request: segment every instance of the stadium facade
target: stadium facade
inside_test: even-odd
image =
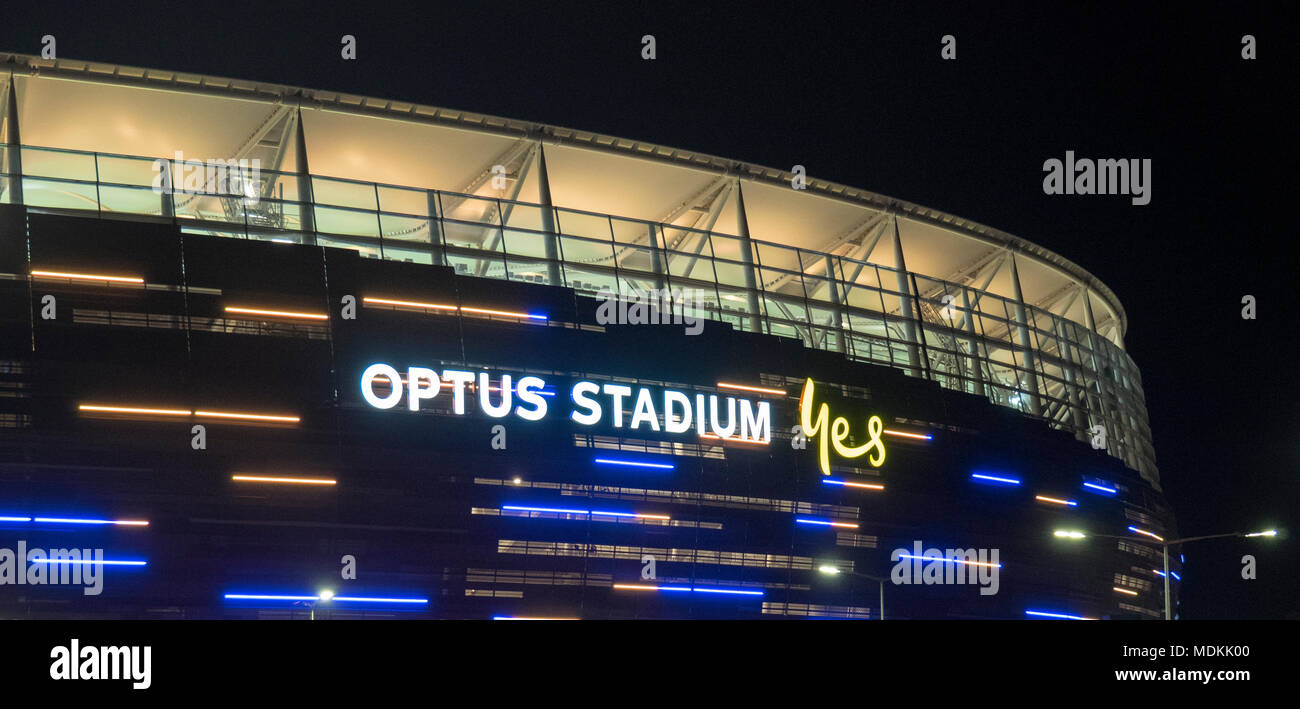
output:
[[[0,549],[0,615],[26,617],[879,618],[882,588],[886,618],[1156,617],[1164,605],[1160,559],[1148,542],[1176,531],[1159,484],[1138,370],[1122,347],[1127,318],[1115,294],[1076,264],[1026,240],[934,210],[856,189],[772,169],[615,137],[400,102],[158,70],[3,54],[0,183],[0,548],[102,550],[104,562],[14,561],[49,573],[30,583],[7,583]],[[612,323],[599,315],[605,293],[675,292],[703,327]],[[55,570],[101,570],[102,592],[48,582]],[[931,549],[997,552],[941,563],[912,558]],[[1075,530],[1128,538],[1071,540],[1055,533]]]

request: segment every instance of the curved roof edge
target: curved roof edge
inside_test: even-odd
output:
[[[795,176],[791,171],[582,130],[399,101],[277,84],[79,60],[45,58],[17,53],[0,53],[0,72],[32,76],[88,81],[156,90],[190,92],[265,103],[285,104],[493,133],[514,137],[528,137],[559,145],[566,145],[675,164],[775,185],[788,185]],[[1000,246],[1054,266],[1107,301],[1119,318],[1121,336],[1127,333],[1127,314],[1115,293],[1085,269],[1065,257],[1013,234],[915,203],[809,176],[805,177],[808,192],[879,210],[888,210]]]

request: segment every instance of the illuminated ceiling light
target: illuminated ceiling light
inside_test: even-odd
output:
[[[136,277],[111,276],[107,275],[49,271],[39,270],[33,270],[30,275],[45,278],[63,278],[79,280],[102,281],[140,284],[144,284],[144,279]]]
[[[977,480],[993,482],[1014,485],[1022,484],[1020,480],[1002,477],[980,474],[972,474],[971,477]]]
[[[889,435],[901,437],[928,441],[932,440],[932,436],[928,434],[920,434],[898,431],[884,428],[883,433]]]
[[[723,388],[748,391],[768,394],[776,396],[786,396],[787,392],[783,390],[722,382],[717,382],[716,387]]]
[[[36,517],[32,521],[39,523],[74,524],[99,525],[134,526],[147,526],[149,523],[145,520],[110,520],[100,519],[66,518]]]
[[[1086,536],[1083,532],[1074,530],[1056,530],[1053,535],[1059,538],[1082,539]]]
[[[842,573],[841,569],[835,566],[829,565],[822,565],[818,567],[818,571],[823,574],[836,575]]]
[[[809,518],[796,518],[795,522],[799,523],[844,528],[856,529],[860,526],[856,523],[840,522]]]
[[[1275,530],[1270,530],[1252,533],[1245,534],[1244,537],[1260,537],[1264,536],[1269,537],[1275,537],[1279,533]]]
[[[900,558],[904,558],[915,559],[925,561],[934,561],[963,564],[964,565],[979,566],[991,568],[1001,568],[1002,565],[989,562],[971,561],[970,560],[947,557],[929,556],[920,556],[905,554],[899,554]]]
[[[147,562],[143,560],[80,560],[54,559],[30,559],[30,563],[62,564],[83,565],[97,565],[130,566],[139,567],[146,566]]]
[[[327,314],[304,312],[269,310],[239,307],[230,306],[226,306],[225,311],[232,313],[269,316],[321,320],[327,320],[329,316]]]
[[[1095,620],[1093,619],[1074,615],[1042,611],[1026,610],[1026,615],[1059,619],[1078,620]]]
[[[1132,596],[1138,596],[1139,594],[1135,591],[1118,587],[1113,587],[1113,591]]]
[[[864,489],[884,490],[884,486],[880,484],[852,482],[839,479],[827,478],[823,478],[822,483],[824,484]]]
[[[242,475],[236,474],[232,476],[232,480],[248,482],[258,482],[292,484],[319,485],[335,485],[337,481],[332,479],[262,476]]]
[[[447,304],[430,303],[371,297],[363,297],[363,302],[374,303],[404,307],[421,308],[434,310],[455,311],[540,320],[547,320],[548,316],[541,314],[537,314],[453,305]]]
[[[300,417],[284,415],[270,415],[234,412],[225,412],[197,410],[193,412],[195,416],[206,417],[236,419],[275,422],[284,422],[295,423],[300,422]]]
[[[1163,538],[1149,531],[1143,530],[1138,528],[1134,526],[1129,526],[1128,530],[1132,532],[1153,538],[1159,541],[1163,542],[1165,540]]]
[[[1114,488],[1108,487],[1098,484],[1089,482],[1085,482],[1084,487],[1108,494],[1117,494],[1118,490]]]
[[[676,466],[672,464],[643,462],[617,459],[597,458],[593,461],[599,464],[636,467],[673,470]]]
[[[103,405],[81,404],[78,408],[82,411],[87,411],[149,415],[188,416],[193,414],[192,410],[165,409],[155,408],[109,406]]]
[[[321,601],[327,602],[335,597],[334,591],[328,589],[324,589],[317,595]]]
[[[1036,495],[1034,499],[1044,502],[1073,507],[1078,505],[1077,501],[1056,498],[1040,495]]]
[[[663,586],[615,583],[612,588],[622,590],[650,591],[685,592],[708,593],[734,595],[761,596],[765,594],[761,591],[693,586]]]

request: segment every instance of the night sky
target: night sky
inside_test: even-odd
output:
[[[1123,3],[1064,11],[1029,3],[854,3],[841,10],[809,3],[764,9],[604,3],[585,9],[560,3],[427,4],[402,10],[368,2],[130,5],[124,10],[92,4],[13,3],[2,11],[0,51],[39,54],[41,35],[53,34],[61,57],[179,70],[404,100],[595,131],[787,169],[802,163],[808,174],[951,212],[1040,243],[1079,264],[1114,289],[1129,314],[1127,348],[1141,370],[1163,485],[1185,536],[1292,526],[1300,507],[1300,368],[1293,280],[1299,265],[1293,206],[1296,133],[1296,38],[1278,3],[1170,4]],[[1300,618],[1299,537],[1282,541],[1208,541],[1187,547],[1185,618]],[[1151,158],[1153,166],[1152,202],[1141,207],[1120,196],[1049,196],[1042,193],[1043,161],[1068,151],[1093,158]],[[1247,552],[1258,558],[1258,580],[1242,581],[1240,559]],[[358,60],[341,61],[339,38],[357,36]],[[642,61],[640,39],[647,33],[657,37],[657,59]],[[1242,320],[1241,299],[1246,293],[1258,298],[1258,319]],[[940,60],[940,37],[957,37],[957,60]],[[1258,59],[1241,59],[1243,34],[1257,37]]]

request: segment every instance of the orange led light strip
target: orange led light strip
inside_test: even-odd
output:
[[[1130,590],[1117,587],[1113,587],[1113,590],[1117,592],[1134,596],[1140,595],[1137,592]]]
[[[932,436],[925,434],[919,434],[911,433],[888,429],[883,429],[884,434],[920,440],[931,440]]]
[[[50,278],[63,278],[83,280],[102,281],[130,283],[143,284],[145,279],[137,277],[111,276],[107,275],[49,271],[39,270],[30,271],[32,276]]]
[[[232,476],[232,480],[248,482],[260,482],[294,484],[321,485],[335,485],[337,481],[332,479],[314,478],[301,478],[281,477],[263,476],[241,475],[237,474]]]
[[[363,302],[399,306],[451,311],[457,311],[480,314],[497,315],[529,319],[538,319],[542,317],[526,313],[472,307],[398,300],[381,298],[363,297]]]
[[[233,313],[270,316],[322,320],[327,320],[329,315],[318,313],[283,311],[246,308],[242,307],[226,306],[225,311]]]
[[[236,412],[221,412],[217,411],[165,409],[159,408],[114,406],[90,404],[79,404],[78,409],[84,411],[143,415],[188,416],[220,418],[274,422],[296,423],[300,422],[300,417],[296,416],[259,414]]]
[[[1077,506],[1077,503],[1072,501],[1040,495],[1036,495],[1035,499],[1040,501],[1067,506]]]
[[[779,396],[785,396],[787,392],[783,390],[722,382],[715,384],[720,388],[734,389],[769,394]]]

